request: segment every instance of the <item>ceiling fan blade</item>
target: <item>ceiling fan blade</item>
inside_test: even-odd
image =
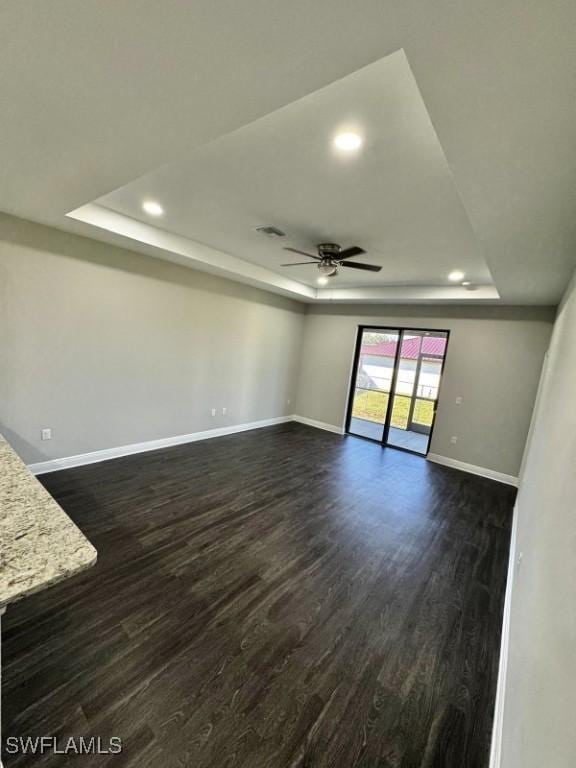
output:
[[[284,264],[279,265],[282,267],[286,267],[303,265],[307,265],[311,264],[315,266],[318,266],[316,262],[309,261],[307,262],[292,263]]]
[[[382,267],[380,266],[373,265],[361,263],[343,261],[339,264],[344,267],[352,268],[369,271],[377,272],[381,271]]]
[[[365,250],[357,246],[353,246],[340,252],[337,259],[346,259],[366,253]]]
[[[312,259],[319,261],[321,260],[320,257],[308,253],[291,247],[285,247],[282,249],[302,255],[304,255]]]

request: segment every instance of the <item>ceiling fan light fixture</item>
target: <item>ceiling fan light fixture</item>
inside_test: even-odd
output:
[[[355,261],[355,257],[367,252],[359,246],[351,246],[343,249],[339,244],[323,242],[316,245],[317,255],[289,246],[284,246],[284,250],[307,257],[308,261],[302,262],[295,262],[279,265],[283,267],[306,266],[317,266],[320,274],[326,277],[336,276],[339,272],[340,267],[345,268],[373,272],[381,272],[382,266]]]

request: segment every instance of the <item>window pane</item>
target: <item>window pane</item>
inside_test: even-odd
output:
[[[352,413],[353,417],[365,419],[383,424],[385,420],[389,397],[388,393],[360,389],[356,388]]]
[[[416,399],[415,401],[413,417],[413,422],[424,426],[431,427],[434,413],[434,403],[429,400],[424,400]]]
[[[378,441],[382,440],[387,411],[389,394],[392,383],[396,353],[399,340],[399,333],[393,331],[364,329],[362,337],[360,352],[356,374],[356,379],[353,383],[354,394],[349,426],[349,432]]]
[[[391,426],[401,429],[406,429],[408,424],[408,420],[411,398],[406,396],[396,395],[394,398],[391,420]]]

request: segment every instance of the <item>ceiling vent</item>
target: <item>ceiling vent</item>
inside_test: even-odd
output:
[[[286,233],[274,226],[260,226],[255,228],[257,232],[271,238],[282,238],[286,236]]]

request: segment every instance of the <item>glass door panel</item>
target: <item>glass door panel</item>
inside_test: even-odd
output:
[[[388,445],[404,448],[425,455],[428,451],[430,435],[434,419],[447,340],[447,333],[443,332],[405,330],[402,334],[402,342],[398,365],[398,373],[393,390],[393,401],[389,428],[386,441]]]
[[[400,333],[394,330],[365,328],[362,332],[353,381],[352,403],[350,408],[347,429],[349,433],[382,442],[389,408],[389,399],[393,380]]]

